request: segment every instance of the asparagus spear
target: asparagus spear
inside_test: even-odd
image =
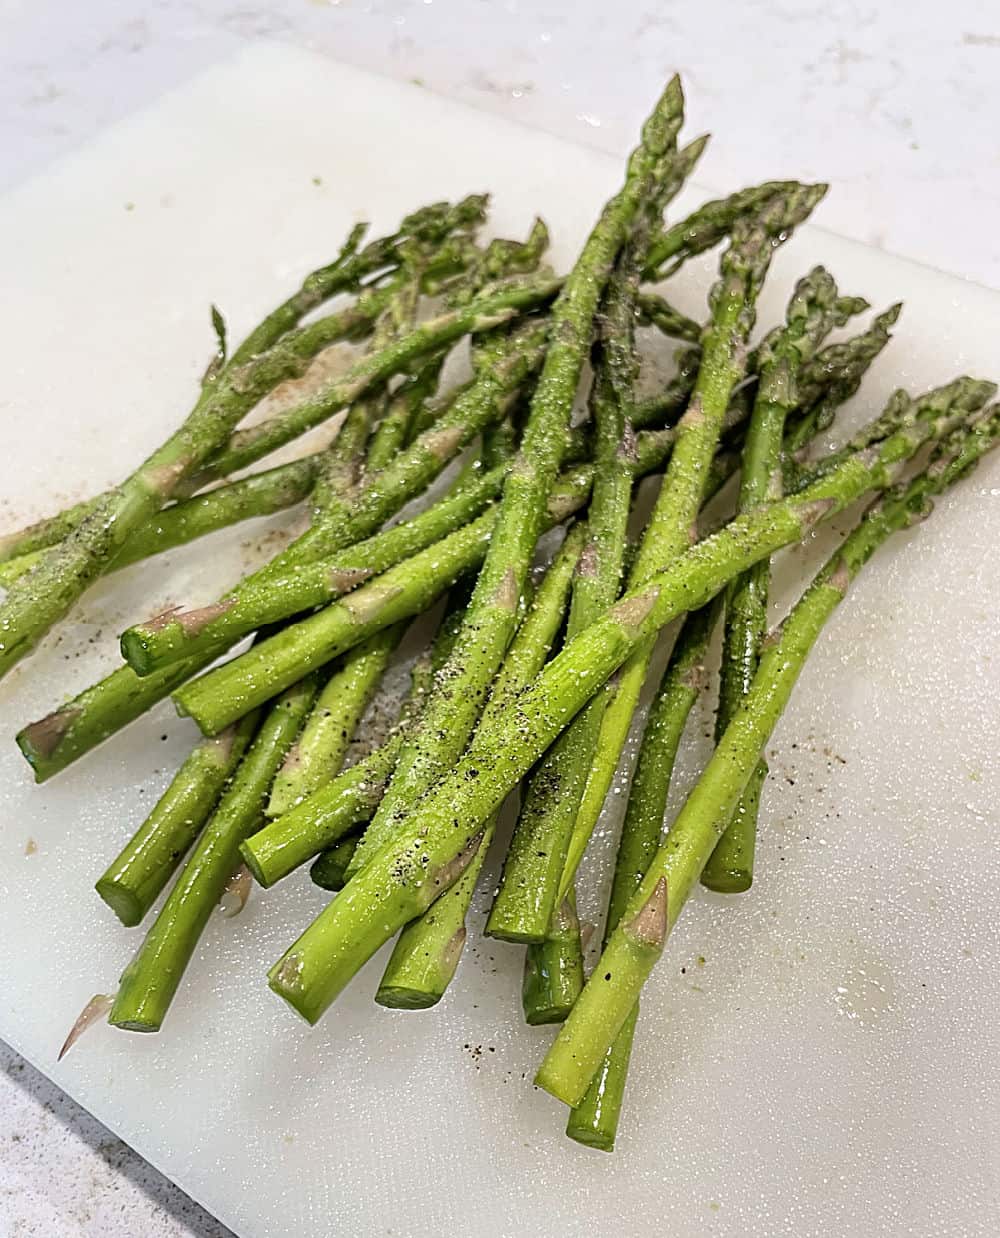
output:
[[[608,907],[604,944],[618,923],[623,910],[659,846],[675,757],[689,714],[703,686],[708,645],[723,609],[721,595],[686,619],[678,637],[647,718],[623,824]],[[613,1150],[624,1092],[639,1004],[635,1005],[595,1075],[582,1102],[570,1113],[566,1133],[576,1141],[607,1151]]]
[[[316,475],[319,452],[168,506],[131,538],[111,563],[108,570],[117,570],[148,557],[177,547],[243,520],[270,515],[297,504],[309,494]],[[0,563],[0,586],[6,586],[32,568],[46,552],[41,548]]]
[[[561,458],[569,416],[591,334],[593,318],[616,257],[635,218],[663,179],[671,177],[672,165],[659,166],[673,152],[683,115],[683,99],[677,79],[671,81],[643,129],[641,142],[629,159],[624,188],[606,204],[552,310],[551,341],[531,406],[520,450],[506,484],[495,528],[465,624],[440,689],[430,701],[426,720],[408,745],[373,823],[372,839],[395,830],[409,807],[460,753],[477,720],[488,685],[495,674],[514,629],[517,600],[521,594],[548,498]],[[351,863],[356,871],[374,844],[364,840]]]
[[[218,737],[204,740],[193,749],[145,822],[108,867],[96,884],[97,893],[127,927],[135,926],[141,921],[163,889],[214,808],[225,785],[240,761],[257,728],[259,717],[250,714]]]
[[[807,657],[824,624],[842,600],[856,574],[891,533],[904,529],[927,514],[930,497],[964,474],[1000,438],[1000,409],[993,407],[975,421],[971,430],[949,440],[931,468],[877,502],[819,573],[763,652],[752,685],[701,777],[629,899],[590,980],[539,1069],[535,1083],[570,1105],[578,1105],[612,1041],[622,1028],[686,900],[753,773],[761,751],[785,707]]]
[[[610,607],[619,592],[631,492],[632,430],[627,418],[637,374],[634,337],[639,268],[657,204],[656,196],[618,261],[609,284],[592,362],[595,374],[590,404],[595,433],[595,467],[589,516],[591,538],[577,573],[567,631],[570,640]],[[561,736],[530,778],[485,932],[503,940],[542,943],[556,918],[559,941],[566,942],[575,918],[563,897],[557,907],[556,892],[563,868],[565,848],[603,712],[603,694],[598,694]],[[550,1017],[555,1004],[538,993],[546,975],[563,980],[563,970],[529,958],[532,976],[529,997],[540,1001]]]
[[[368,821],[381,799],[402,745],[402,731],[395,731],[375,750],[338,775],[296,806],[250,835],[241,845],[240,853],[255,879],[262,887],[268,888],[308,861],[336,843],[359,825]]]
[[[897,302],[878,315],[867,330],[843,342],[827,346],[803,366],[798,385],[803,406],[812,406],[812,422],[800,429],[798,439],[793,438],[787,449],[794,453],[831,424],[837,408],[855,394],[865,374],[891,338],[891,328],[897,323],[903,305]]]
[[[385,629],[346,654],[342,668],[328,682],[276,781],[268,809],[269,815],[278,815],[337,774],[354,730],[402,637],[406,625],[399,624]],[[525,377],[540,356],[546,328],[540,324],[492,342],[481,342],[473,349],[473,363],[482,375],[481,409],[484,416],[495,407],[505,412],[505,387]],[[471,300],[485,279],[533,268],[547,241],[547,232],[539,220],[526,245],[502,240],[492,244],[452,298],[453,305]],[[367,449],[367,470],[376,474],[375,491],[392,492],[394,475],[383,471],[394,466],[396,479],[405,476],[394,459],[396,446],[406,438],[416,410],[412,389],[403,403],[390,401],[390,411],[380,424]],[[319,545],[337,544],[357,526],[358,506],[364,507],[365,495],[344,495],[325,509],[306,537],[289,549],[293,558],[316,553]],[[416,295],[395,305],[391,326],[396,331],[412,327]],[[449,447],[441,432],[449,427],[447,421],[438,425],[430,467],[434,468],[434,457],[447,458]],[[480,425],[471,417],[454,438],[458,450]],[[419,250],[406,260],[417,273],[410,286],[414,293],[419,286],[423,259]],[[443,353],[419,373],[417,387],[432,381],[428,372],[443,361]],[[406,459],[418,459],[426,438],[410,448]],[[490,465],[500,463],[501,453],[491,450]],[[367,505],[372,506],[369,487]]]
[[[711,295],[712,317],[691,405],[678,426],[678,436],[660,493],[631,574],[631,583],[640,583],[656,565],[667,563],[689,544],[691,529],[701,508],[706,474],[715,454],[732,391],[742,376],[745,346],[754,321],[754,303],[770,261],[776,237],[784,239],[824,192],[824,186],[772,200],[760,223],[741,220],[734,226],[732,243],[722,257],[719,282]],[[528,830],[515,837],[487,931],[508,940],[542,941],[555,907],[577,810],[596,749],[606,698],[602,693],[560,741],[541,767],[547,779],[542,789],[555,810],[537,810],[532,800],[526,800]],[[622,720],[621,744],[635,708],[655,642],[655,635],[624,667],[611,707]],[[608,600],[603,600],[595,614],[607,608]]]
[[[360,223],[352,229],[342,250],[333,262],[310,273],[296,292],[273,311],[249,334],[228,360],[229,367],[239,365],[267,349],[300,322],[302,318],[336,293],[357,288],[363,279],[391,265],[399,263],[406,244],[415,240],[431,243],[438,242],[454,231],[471,228],[484,220],[489,195],[470,195],[453,206],[446,202],[432,204],[416,211],[402,220],[398,232],[368,243],[363,249],[358,249],[368,226]]]
[[[299,735],[274,779],[266,811],[267,816],[279,816],[338,773],[355,730],[406,627],[401,624],[384,630],[346,655],[342,665],[328,677]],[[312,531],[319,525],[332,527],[348,518],[363,466],[379,470],[392,456],[389,432],[380,441],[378,428],[372,435],[371,427],[389,404],[387,391],[374,391],[352,405],[321,470],[313,496]],[[402,252],[398,292],[377,325],[371,348],[378,349],[414,325],[423,272],[429,256],[426,245],[412,241]],[[294,561],[297,547],[294,542],[288,551]],[[403,403],[408,425],[409,405]]]
[[[273,784],[266,809],[267,817],[281,817],[337,775],[343,762],[358,724],[373,695],[405,628],[405,624],[401,623],[383,630],[347,653],[341,666],[334,670],[318,695],[312,711],[295,742],[289,750]]]
[[[455,973],[465,939],[465,921],[477,879],[494,833],[495,817],[487,823],[478,854],[460,879],[422,916],[409,923],[400,934],[376,994],[377,1003],[395,1008],[424,1009],[438,1003]],[[551,564],[497,674],[483,716],[484,724],[513,707],[518,692],[533,679],[545,662],[561,624],[569,592],[570,583],[584,547],[587,526],[577,525],[570,531]],[[376,834],[365,848],[377,850],[379,843]],[[353,856],[344,876],[352,872]]]
[[[446,354],[442,352],[424,363],[416,373],[402,385],[389,401],[385,412],[375,432],[369,450],[369,468],[381,468],[409,443],[419,430],[422,407],[436,386]],[[468,303],[485,286],[514,274],[527,274],[536,270],[549,243],[549,232],[543,220],[536,218],[525,242],[518,242],[503,238],[494,238],[479,257],[459,279],[458,286],[449,290],[448,303],[452,307]]]
[[[263,797],[284,754],[295,735],[313,699],[317,685],[314,678],[307,678],[287,691],[276,706],[271,709],[140,948],[123,975],[109,1017],[110,1024],[132,1031],[155,1032],[160,1028],[201,935],[239,859],[239,844],[255,829],[261,818]]]
[[[651,293],[641,293],[636,296],[637,310],[642,324],[655,326],[667,337],[686,341],[693,344],[699,344],[702,333],[702,325],[678,311],[661,296]]]
[[[531,1027],[560,1023],[565,1019],[582,990],[584,982],[583,946],[577,913],[575,892],[572,888],[569,894],[558,903],[548,927],[546,938],[540,943],[529,946],[526,951],[522,987],[522,1004],[525,1020]]]
[[[544,323],[533,321],[506,338],[497,338],[482,350],[478,373],[438,422],[384,468],[371,475],[346,502],[337,504],[336,519],[322,518],[277,558],[217,602],[197,610],[162,616],[127,629],[121,638],[123,656],[138,673],[147,674],[221,640],[232,640],[265,622],[252,603],[262,590],[266,597],[285,571],[330,555],[370,534],[434,479],[482,429],[507,414],[523,382],[541,360],[546,330]]]
[[[343,838],[318,856],[310,868],[310,877],[314,884],[334,892],[339,892],[346,883],[346,868],[352,857],[360,839],[360,834],[354,834]]]
[[[398,757],[406,727],[411,726],[425,706],[434,677],[453,647],[466,599],[465,580],[452,596],[430,647],[417,658],[411,670],[409,689],[395,726],[383,744],[286,813],[269,822],[242,845],[241,852],[250,871],[262,886],[270,886],[363,822],[369,821],[383,794],[385,786]]]
[[[761,348],[760,379],[743,451],[738,511],[781,496],[781,458],[786,419],[799,402],[797,384],[801,369],[815,354],[830,331],[846,322],[848,317],[868,308],[862,299],[839,297],[832,276],[819,266],[798,282],[787,310],[785,326],[772,333]],[[752,681],[766,628],[770,567],[764,560],[728,585],[716,729],[720,738]],[[728,892],[746,891],[752,883],[756,830],[756,807],[767,772],[766,760],[762,759],[736,810],[734,818],[702,874],[703,883],[711,889]]]
[[[725,198],[708,201],[686,218],[671,226],[652,244],[647,259],[644,273],[647,280],[658,282],[674,274],[686,260],[715,246],[731,233],[737,221],[757,214],[776,197],[794,193],[802,187],[793,181],[774,181],[741,190]]]
[[[622,598],[612,610],[570,642],[518,698],[517,709],[478,733],[466,753],[411,811],[405,831],[385,844],[270,970],[269,985],[311,1023],[316,1021],[366,959],[403,924],[422,912],[462,874],[478,848],[483,823],[591,696],[649,637],[678,615],[707,603],[735,575],[785,545],[800,540],[815,526],[869,491],[886,487],[900,466],[928,442],[951,432],[987,401],[995,385],[962,378],[921,403],[924,414],[886,440],[857,453],[811,487],[794,496],[741,515],[718,532],[698,543]]]
[[[639,429],[665,421],[672,421],[682,414],[688,403],[693,392],[701,362],[701,349],[696,347],[683,350],[678,356],[675,374],[662,390],[655,395],[636,402],[632,407],[630,419],[634,428]]]

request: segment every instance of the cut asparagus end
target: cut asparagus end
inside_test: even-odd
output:
[[[384,1007],[393,1009],[414,1010],[429,1009],[436,1005],[444,993],[392,985],[380,985],[375,995],[375,1002]]]
[[[95,889],[99,896],[114,913],[125,927],[133,927],[139,924],[145,912],[145,906],[133,891],[119,881],[103,876],[95,885]]]
[[[253,835],[241,844],[239,849],[241,858],[249,870],[255,882],[263,888],[270,888],[275,879],[269,874],[267,869],[262,865],[254,850],[253,843]]]
[[[720,868],[715,866],[710,873],[707,868],[701,879],[702,884],[711,891],[726,894],[747,892],[751,887],[753,880],[752,872],[745,866],[730,868]]]

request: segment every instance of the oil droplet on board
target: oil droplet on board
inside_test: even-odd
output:
[[[883,968],[866,965],[849,968],[835,988],[833,1000],[839,1014],[845,1018],[864,1027],[873,1026],[894,1007],[895,994],[891,978]]]

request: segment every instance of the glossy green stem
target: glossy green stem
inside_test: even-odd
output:
[[[369,821],[382,796],[402,744],[402,733],[395,733],[370,754],[342,772],[289,811],[265,824],[242,843],[239,852],[259,885],[268,888],[334,844],[360,824]]]
[[[613,265],[635,217],[650,196],[662,171],[659,163],[673,151],[683,114],[683,98],[676,78],[668,86],[643,128],[641,142],[630,156],[622,189],[606,204],[552,306],[549,345],[532,398],[520,447],[508,477],[474,592],[456,648],[433,693],[423,723],[409,739],[373,824],[378,836],[400,830],[411,807],[458,757],[481,714],[489,687],[516,628],[517,610],[563,454],[571,410],[590,344],[595,314]],[[356,872],[371,846],[364,841],[353,859]]]
[[[273,820],[248,839],[241,848],[244,860],[259,883],[267,888],[334,843],[359,823],[368,822],[380,801],[399,754],[406,728],[412,725],[425,706],[435,676],[454,644],[466,598],[461,594],[450,601],[430,648],[419,656],[411,669],[410,686],[395,728],[378,748],[337,776],[289,812]]]
[[[760,378],[744,445],[737,510],[746,511],[763,502],[776,500],[782,495],[782,454],[786,419],[799,402],[798,381],[803,366],[817,353],[828,333],[868,306],[863,300],[839,297],[834,279],[820,266],[798,281],[787,310],[785,325],[771,333],[760,350]],[[763,560],[728,585],[716,728],[717,737],[722,735],[752,681],[766,628],[771,565]],[[756,808],[767,770],[764,759],[701,877],[706,887],[723,892],[743,892],[752,885],[756,830]]]
[[[583,950],[574,894],[572,890],[553,911],[544,941],[527,950],[522,986],[522,1007],[526,1023],[533,1026],[556,1024],[565,1020],[582,990],[584,981]]]
[[[757,214],[777,196],[795,192],[802,187],[793,181],[773,181],[741,190],[725,198],[708,201],[687,217],[666,229],[651,245],[644,273],[647,280],[660,281],[675,273],[684,262],[723,241],[730,234],[738,220]]]
[[[300,734],[290,749],[274,781],[266,809],[266,816],[278,817],[288,812],[336,776],[340,770],[358,724],[376,690],[405,629],[404,623],[386,629],[349,651],[324,685]]]
[[[758,216],[737,219],[733,226],[731,243],[720,259],[720,276],[709,296],[710,318],[703,343],[701,363],[691,400],[677,427],[677,437],[656,504],[648,522],[628,583],[633,589],[663,565],[668,564],[691,544],[734,392],[745,371],[748,339],[754,325],[756,300],[777,245],[787,239],[823,196],[825,185],[797,188],[771,198]],[[631,725],[655,644],[655,634],[624,665],[612,692],[608,694],[590,751],[593,755],[589,777],[575,804],[578,810],[569,826],[559,890],[565,892],[586,846]],[[598,771],[607,781],[599,784],[595,775]]]
[[[654,209],[648,209],[616,264],[602,308],[597,340],[591,356],[595,375],[589,407],[594,428],[594,473],[588,523],[591,535],[575,577],[566,638],[571,639],[610,607],[619,593],[631,495],[633,434],[628,418],[638,371],[634,337],[639,265]],[[597,741],[605,695],[600,692],[559,738],[530,777],[523,798],[521,811],[506,857],[500,884],[484,931],[502,940],[541,944],[555,928],[557,943],[547,951],[546,960],[527,958],[533,974],[532,992],[536,995],[545,976],[561,977],[552,957],[567,940],[566,917],[553,925],[559,906],[567,902],[568,893],[557,899],[569,838]]]
[[[334,892],[339,892],[347,882],[346,870],[360,839],[359,833],[344,838],[320,854],[310,867],[310,877],[313,883],[324,889]]]
[[[213,386],[225,369],[238,369],[271,348],[300,323],[302,318],[337,293],[356,290],[364,279],[399,262],[401,245],[409,238],[438,241],[455,228],[471,226],[483,219],[486,197],[472,194],[454,207],[447,203],[438,203],[413,213],[403,220],[397,232],[359,247],[368,225],[355,224],[336,259],[306,276],[298,290],[262,320],[228,358],[222,357],[206,385]],[[103,496],[97,496],[16,532],[0,537],[0,562],[53,546],[75,529]],[[349,315],[330,316],[323,327],[306,337],[318,347],[351,334],[360,319],[370,323],[372,314],[358,313],[353,307]],[[215,473],[204,481],[216,479],[223,474]]]
[[[492,537],[496,519],[495,509],[488,509],[483,515],[309,618],[289,626],[282,632],[208,674],[185,685],[175,698],[180,710],[195,718],[207,733],[215,733],[312,669],[316,668],[389,624],[421,612],[462,574],[481,563]],[[578,466],[565,471],[549,497],[546,525],[560,523],[586,503],[593,474],[592,466]],[[672,450],[673,431],[647,432],[637,438],[634,476],[640,476],[658,467]],[[301,610],[299,593],[290,611],[286,597],[272,614],[286,615]],[[311,564],[295,576],[300,581],[317,568]],[[181,683],[190,678],[191,671],[181,677]]]
[[[317,456],[313,455],[217,488],[206,493],[165,507],[133,536],[110,564],[108,570],[114,571],[248,519],[270,515],[297,504],[308,496],[317,472]],[[43,548],[0,563],[0,585],[6,586],[32,568],[46,552]]]
[[[660,845],[670,784],[678,748],[689,715],[706,681],[705,661],[711,639],[723,609],[722,594],[685,620],[649,711],[630,791],[616,859],[605,930],[605,942],[618,923],[623,912]],[[602,1061],[582,1101],[569,1113],[567,1135],[577,1141],[605,1151],[613,1151],[622,1107],[638,1010],[635,1006]]]
[[[283,380],[303,371],[303,341],[316,327],[316,323],[285,335],[273,348],[239,367],[227,368],[191,412],[181,427],[120,485],[105,494],[80,524],[27,574],[13,583],[0,607],[0,676],[26,655],[140,528],[172,497],[178,485],[228,441],[235,425],[260,397]],[[343,375],[325,384],[316,394],[267,423],[231,435],[229,455],[247,444],[259,449],[266,436],[268,450],[306,431],[422,356],[468,333],[491,329],[550,298],[557,288],[553,281],[528,281],[422,324],[387,347],[360,360]]]
[[[261,821],[263,800],[273,775],[309,709],[318,684],[307,678],[289,690],[268,714],[139,949],[123,975],[108,1019],[111,1024],[130,1031],[158,1032],[205,927],[239,861],[239,845]]]
[[[239,762],[257,727],[258,717],[252,713],[216,738],[202,740],[188,756],[144,823],[108,867],[95,886],[97,893],[127,928],[139,924],[164,888],[212,812],[227,781]]]
[[[129,666],[119,668],[52,713],[23,729],[16,740],[34,770],[37,782],[45,781],[137,718],[218,657],[219,647],[214,647],[196,658],[168,665],[164,670],[140,679]],[[467,482],[426,512],[357,546],[334,560],[338,593],[343,591],[345,577],[381,562],[391,564],[395,558],[394,545],[402,557],[416,552],[476,515],[498,491],[504,476],[503,467]],[[593,471],[587,465],[566,470],[551,497],[549,516],[553,523],[561,522],[585,503]],[[660,467],[672,448],[673,431],[647,431],[637,437],[636,478]],[[309,588],[329,588],[330,574],[312,565],[301,570],[306,575],[315,571],[318,578]],[[311,605],[295,593],[287,608],[274,613],[283,618]]]

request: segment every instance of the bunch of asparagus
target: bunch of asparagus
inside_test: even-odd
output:
[[[868,304],[842,292],[821,266],[799,279],[783,320],[751,348],[758,297],[774,254],[821,200],[826,188],[776,180],[706,204],[675,224],[663,217],[703,151],[705,138],[679,146],[684,96],[674,78],[647,119],[618,193],[606,204],[569,273],[559,278],[542,265],[549,235],[539,220],[525,241],[480,241],[486,197],[423,207],[374,242],[356,227],[340,250],[229,354],[223,318],[213,313],[219,344],[192,409],[176,433],[118,487],[0,540],[0,675],[29,653],[97,577],[241,520],[306,504],[310,524],[275,557],[211,602],[164,612],[123,632],[120,668],[17,736],[39,782],[53,776],[169,695],[204,733],[149,816],[97,881],[97,893],[127,927],[140,924],[175,879],[112,999],[97,1011],[124,1030],[159,1031],[201,934],[221,899],[238,910],[253,881],[267,889],[305,863],[334,898],[269,971],[270,987],[313,1024],[383,942],[396,941],[375,1001],[394,1008],[425,1009],[442,999],[461,959],[470,904],[505,798],[521,788],[520,810],[485,933],[526,947],[522,1006],[528,1023],[560,1025],[535,1081],[570,1107],[568,1135],[605,1151],[614,1147],[642,988],[695,884],[733,893],[749,889],[768,768],[762,754],[810,650],[856,574],[885,539],[927,515],[934,496],[965,475],[1000,436],[994,384],[964,376],[919,396],[897,391],[884,410],[839,450],[817,457],[810,451],[887,343],[901,307],[891,306],[855,335],[827,342]],[[626,744],[660,631],[682,620],[643,728],[610,888],[602,951],[587,979],[576,904],[577,874]],[[770,557],[866,496],[865,512],[783,621],[768,631]],[[397,721],[379,745],[349,765],[351,741],[410,623],[447,598],[432,644],[416,661]],[[675,820],[665,829],[667,795],[678,744],[695,701],[708,690],[707,650],[722,626],[715,751]],[[268,418],[243,427],[246,414],[333,343],[356,343],[355,362]],[[712,247],[723,246],[704,324],[691,321],[651,288]],[[680,342],[674,376],[653,396],[640,400],[640,325]],[[229,476],[343,411],[335,437],[315,454],[232,481]],[[660,492],[637,545],[627,542],[638,478],[661,473]],[[471,377],[453,390],[440,390],[444,360],[468,339]],[[398,514],[450,468],[448,488],[409,519]],[[566,527],[544,572],[532,568],[542,533]]]

